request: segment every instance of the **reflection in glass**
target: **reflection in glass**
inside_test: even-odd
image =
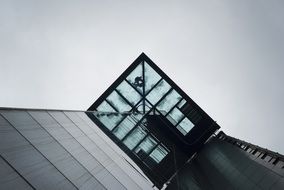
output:
[[[135,87],[136,87],[137,90],[142,93],[143,91],[143,78],[142,67],[142,63],[140,63],[129,75],[126,79]]]
[[[173,90],[159,103],[158,107],[157,105],[158,110],[161,110],[161,114],[162,112],[163,114],[168,112],[182,97],[174,90]]]
[[[114,129],[113,133],[117,138],[121,140],[137,123],[138,121],[142,116],[143,115],[139,114],[135,116],[132,115],[128,116]]]
[[[101,122],[105,125],[104,126],[110,130],[111,130],[122,120],[123,116],[121,114],[113,113],[109,113],[97,112],[99,113],[94,113],[94,114],[100,121]]]
[[[113,91],[107,98],[108,101],[120,112],[126,112],[131,110],[131,106],[126,102],[125,101],[117,92]]]
[[[183,108],[182,107],[186,102],[186,100],[184,98],[178,105],[179,108]]]
[[[155,71],[154,70],[154,69],[145,62],[144,64],[145,64],[145,92],[146,94],[161,78],[161,76]]]
[[[117,88],[118,91],[130,102],[133,106],[137,104],[138,102],[139,101],[140,101],[142,97],[141,96],[134,88],[130,86],[127,82],[123,81]]]
[[[170,86],[165,80],[161,80],[163,81],[160,81],[158,85],[148,94],[146,98],[154,105],[164,96],[162,95],[165,95],[171,87]]]
[[[194,125],[186,116],[180,123],[177,127],[178,130],[184,135],[186,135],[194,126]]]
[[[145,115],[152,107],[152,106],[146,99],[145,102]],[[143,103],[144,103],[142,100],[140,104],[139,102],[139,106],[138,104],[137,109],[139,112],[139,113],[143,113]]]
[[[163,146],[159,145],[150,155],[150,156],[156,163],[160,163],[163,159],[168,153],[168,152]]]
[[[126,138],[123,142],[131,151],[146,135],[146,131],[142,129],[143,128],[139,126],[133,130],[130,135],[126,137]]]
[[[153,137],[149,136],[145,138],[135,150],[135,153],[142,159],[146,157],[150,152],[157,144],[157,142]]]
[[[169,114],[167,117],[172,124],[175,125],[184,117],[184,115],[180,110],[175,107]]]
[[[104,101],[97,107],[97,111],[106,112],[117,112],[105,101]]]

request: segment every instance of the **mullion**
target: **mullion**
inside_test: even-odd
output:
[[[144,138],[140,141],[139,142],[132,150],[135,150],[142,142],[144,140],[148,137],[150,136],[155,140],[156,140],[158,144],[159,142],[159,140],[155,137],[151,135],[153,134],[149,131],[146,131],[146,135],[147,136],[143,137]]]
[[[118,114],[119,112],[119,111],[114,105],[113,106],[111,102],[106,99],[105,100]]]
[[[162,102],[167,95],[172,92],[173,88],[171,87],[160,99],[154,106],[156,108],[160,103],[161,102]]]
[[[126,78],[125,80],[130,86],[136,90],[136,92],[138,92],[143,98],[143,94],[140,94],[142,93],[138,90],[137,89],[134,85],[133,87],[133,83],[132,85]]]
[[[146,93],[148,94],[145,94],[145,99],[147,95],[160,83],[163,79],[162,77],[151,89]]]
[[[123,138],[120,140],[122,141],[126,139],[138,126],[139,124],[140,126],[140,124],[146,116],[148,114],[145,114],[137,123]],[[146,130],[146,134],[147,136],[147,132]]]
[[[156,148],[158,144],[161,144],[161,142],[150,134],[153,134],[149,131],[148,131],[146,136],[140,141],[139,142],[132,150],[135,151],[135,150],[146,138],[150,136],[151,137],[157,142],[157,144],[153,146],[149,153],[147,153],[147,155],[144,159],[140,159],[143,160],[148,157],[153,150],[154,149]]]
[[[177,108],[177,105],[184,99],[182,98],[169,110],[165,116],[167,116],[176,106]]]
[[[143,114],[145,114],[145,62],[143,61],[142,65],[142,69],[143,83]]]
[[[145,137],[142,138],[136,146],[135,144],[135,146],[132,150],[132,152],[135,151],[136,148],[149,136],[150,136],[150,131],[148,131]]]
[[[147,113],[150,113],[152,110],[157,110],[162,116],[162,113],[158,110],[156,109],[155,105],[152,104],[149,100],[145,99],[152,107]],[[154,112],[155,112],[156,111],[154,111]]]
[[[141,160],[143,161],[149,157],[150,157],[150,155],[158,146],[162,144],[161,142],[157,142],[157,144],[152,148],[144,159]]]
[[[167,93],[165,93],[162,97],[152,108],[152,109],[156,108],[157,105],[170,93],[173,89],[174,88],[170,88]],[[184,115],[181,119],[175,126],[175,127],[179,125],[178,124],[187,116]],[[161,114],[162,114],[157,108],[156,110]],[[146,99],[149,103],[150,102],[150,101]],[[150,103],[152,106],[153,104]],[[151,111],[150,109],[149,113]]]
[[[153,105],[147,98],[144,98],[148,101],[147,102],[151,104],[152,108],[153,109],[157,110],[162,116],[163,114],[157,109],[156,108],[163,99],[173,90],[175,90],[171,87],[160,99],[157,103]],[[150,113],[152,110],[149,110]]]
[[[128,101],[129,100],[125,98],[123,94],[116,89],[114,91],[118,93],[123,99],[126,103],[130,105],[133,110],[133,105]]]
[[[120,120],[117,124],[111,131],[112,132],[117,128],[128,115],[127,113],[121,120],[121,122]],[[130,111],[130,112],[134,110],[134,109],[141,101],[141,100],[136,104],[135,105]],[[130,114],[129,113],[129,115],[130,115]]]
[[[174,126],[177,127],[181,122],[181,121],[185,119],[187,117],[184,115],[179,122],[176,122],[178,123]]]

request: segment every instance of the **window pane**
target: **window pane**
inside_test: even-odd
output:
[[[97,111],[108,112],[117,112],[105,101],[104,101],[97,107]]]
[[[146,100],[145,99],[145,113],[147,113],[152,107],[152,105]],[[142,100],[141,103],[139,103],[138,107],[137,105],[137,110],[141,113],[143,113],[143,103],[144,103]]]
[[[186,100],[184,98],[178,105],[179,108],[183,108],[182,107],[186,102]]]
[[[144,65],[145,63],[145,93],[147,93],[161,78],[161,76],[154,71],[155,70],[151,67],[145,62]]]
[[[186,135],[194,126],[194,125],[188,118],[184,118],[181,122],[177,128],[183,135]]]
[[[170,86],[165,80],[161,80],[163,81],[160,81],[158,85],[148,94],[146,98],[154,105],[161,99],[164,94],[166,94],[171,87]]]
[[[184,115],[179,109],[175,108],[174,108],[169,114],[167,117],[168,120],[174,125],[175,125],[182,119]]]
[[[117,138],[121,140],[137,123],[138,118],[136,118],[136,117],[132,115],[133,116],[127,116],[119,125],[113,132],[113,133]],[[139,115],[136,116],[139,116],[140,115],[141,117],[140,113]]]
[[[107,98],[108,101],[120,112],[126,112],[131,110],[131,106],[126,102],[125,101],[117,92],[113,91]]]
[[[159,104],[157,107],[157,109],[161,111],[161,113],[165,115],[182,97],[174,90],[172,90]]]
[[[128,81],[136,87],[138,91],[142,93],[143,91],[143,80],[142,67],[142,63],[140,63],[132,72],[127,78]]]
[[[168,152],[163,146],[159,145],[150,155],[150,156],[156,163],[160,163],[163,159],[168,153]]]
[[[135,150],[135,152],[139,157],[143,159],[144,158],[146,157],[149,152],[153,149],[156,144],[157,146],[157,142],[153,137],[149,136],[145,138],[141,143]]]
[[[120,122],[123,117],[123,115],[122,114],[112,113],[94,113],[94,114],[100,121],[101,122],[105,125],[104,126],[110,130],[111,130]]]
[[[132,150],[146,135],[146,131],[141,128],[143,127],[138,126],[137,128],[133,130],[133,131],[123,142],[128,148]]]
[[[117,88],[118,91],[130,102],[133,106],[137,104],[138,102],[139,101],[140,101],[142,97],[141,96],[134,88],[130,86],[127,82],[123,81]]]

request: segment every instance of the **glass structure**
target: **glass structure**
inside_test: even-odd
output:
[[[87,114],[107,135],[139,165],[156,186],[160,187],[175,173],[176,169],[180,167],[194,154],[219,126],[192,100],[151,60],[143,53],[129,66],[129,67],[106,91],[88,110],[93,112]],[[179,158],[175,158],[178,154]],[[164,173],[159,175],[156,173]]]
[[[120,190],[146,190],[150,189],[183,190],[193,189],[200,190],[238,189],[271,190],[284,190],[284,156],[229,136],[221,132],[215,133],[219,126],[151,60],[146,56],[143,52],[94,103],[87,111],[41,110],[32,109],[0,108],[0,189],[55,189],[66,190],[75,189],[90,190],[97,189]]]
[[[105,124],[105,127],[111,130],[114,134],[119,135],[118,131],[128,132],[124,130],[126,128],[130,130],[134,127],[133,122],[129,122],[135,118],[139,122],[148,114],[157,114],[164,115],[182,135],[187,135],[194,126],[194,124],[189,115],[185,115],[182,109],[187,102],[175,89],[174,87],[169,84],[165,78],[164,78],[147,63],[148,62],[144,60],[136,66],[136,68],[125,77],[101,103],[95,110],[102,112],[109,113],[109,118],[110,117],[115,117],[110,114],[132,114],[125,117],[117,117],[112,121],[115,123],[105,123],[107,119],[99,114],[94,114],[101,122]],[[193,121],[197,122],[202,118],[199,117]]]

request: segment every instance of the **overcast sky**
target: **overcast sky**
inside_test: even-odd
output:
[[[0,0],[0,107],[71,109],[86,110],[127,67],[143,52],[144,52],[163,70],[199,105],[219,124],[225,133],[284,154],[284,84],[284,0],[237,0],[155,1],[117,1],[51,0],[47,1],[33,0]]]

